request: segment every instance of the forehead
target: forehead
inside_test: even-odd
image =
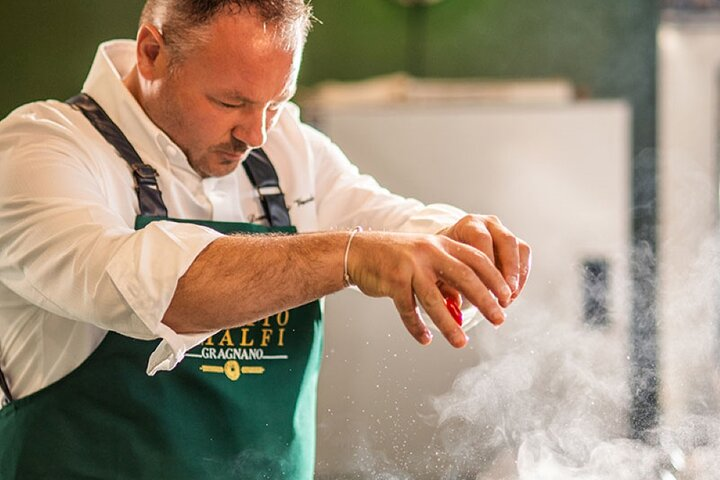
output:
[[[217,15],[200,34],[202,38],[197,47],[192,49],[183,62],[188,69],[200,76],[202,81],[219,88],[230,89],[254,89],[265,95],[274,95],[282,92],[272,92],[278,89],[286,89],[294,84],[299,66],[302,42],[299,37],[289,45],[278,30],[279,26],[269,23],[265,23],[255,15],[244,11],[239,13],[222,13]]]

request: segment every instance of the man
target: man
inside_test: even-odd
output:
[[[118,41],[101,45],[82,93],[67,103],[39,102],[19,108],[0,124],[0,360],[4,406],[0,411],[0,478],[7,479],[313,478],[315,401],[322,337],[320,298],[354,284],[367,295],[391,297],[409,333],[424,345],[433,337],[418,313],[418,301],[450,344],[461,348],[468,340],[447,309],[444,298],[467,298],[496,326],[504,321],[504,310],[521,292],[529,271],[530,249],[493,217],[467,215],[449,206],[428,205],[393,195],[356,170],[327,138],[299,121],[297,108],[291,104],[311,12],[302,0],[149,0],[144,9],[136,42]]]

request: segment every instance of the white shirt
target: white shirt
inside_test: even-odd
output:
[[[210,335],[179,335],[161,322],[179,280],[200,252],[221,234],[201,226],[158,221],[137,232],[133,228],[138,209],[133,177],[127,164],[78,111],[59,101],[44,101],[21,106],[0,123],[0,368],[6,375],[14,398],[21,398],[48,386],[74,370],[97,348],[109,330],[138,339],[163,339],[148,361],[148,374],[172,369],[188,351]],[[321,133],[300,122],[298,107],[287,105],[263,147],[276,168],[288,204],[292,223],[302,232],[349,228],[356,225],[381,230],[433,232],[459,219],[465,213],[447,205],[429,205],[396,196],[381,188],[371,177],[360,175],[336,145]],[[113,41],[101,45],[83,89],[104,108],[137,150],[141,158],[158,171],[160,188],[170,217],[254,223],[263,214],[259,200],[242,167],[225,177],[202,179],[189,165],[183,152],[147,116],[121,80],[135,65],[135,44],[131,41]]]

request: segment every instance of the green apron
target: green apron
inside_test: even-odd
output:
[[[316,390],[322,351],[322,325],[320,303],[315,301],[301,307],[276,314],[244,327],[221,331],[187,353],[185,358],[175,369],[150,377],[145,374],[148,358],[160,341],[140,341],[110,331],[97,349],[81,366],[55,383],[27,397],[12,401],[0,411],[0,480],[126,479],[131,480],[189,479],[267,479],[310,480],[313,476],[315,453]],[[206,225],[222,233],[293,233],[282,195],[272,189],[274,169],[262,151],[254,156],[255,167],[244,165],[259,193],[271,228],[253,224],[181,220],[172,220]],[[138,168],[133,166],[141,212],[136,221],[136,230],[153,221],[169,219],[156,184],[138,177]],[[110,120],[96,118],[80,107],[95,125]],[[123,143],[112,137],[111,144]],[[272,193],[263,196],[262,189]]]

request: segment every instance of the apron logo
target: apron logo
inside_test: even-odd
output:
[[[205,373],[224,373],[229,380],[236,381],[244,374],[263,374],[265,370],[265,367],[255,366],[240,366],[238,362],[234,360],[228,360],[224,366],[204,365],[200,366],[200,370]]]
[[[287,360],[288,355],[267,355],[264,349],[271,348],[283,349],[285,345],[285,336],[290,317],[290,311],[284,311],[260,320],[249,326],[232,329],[227,329],[207,338],[205,342],[197,348],[201,349],[196,353],[187,353],[187,357],[209,360],[227,360],[224,364],[219,365],[203,364],[199,368],[203,373],[218,374],[223,374],[231,381],[236,381],[243,375],[263,375],[267,369],[261,366],[241,365],[239,361]]]

